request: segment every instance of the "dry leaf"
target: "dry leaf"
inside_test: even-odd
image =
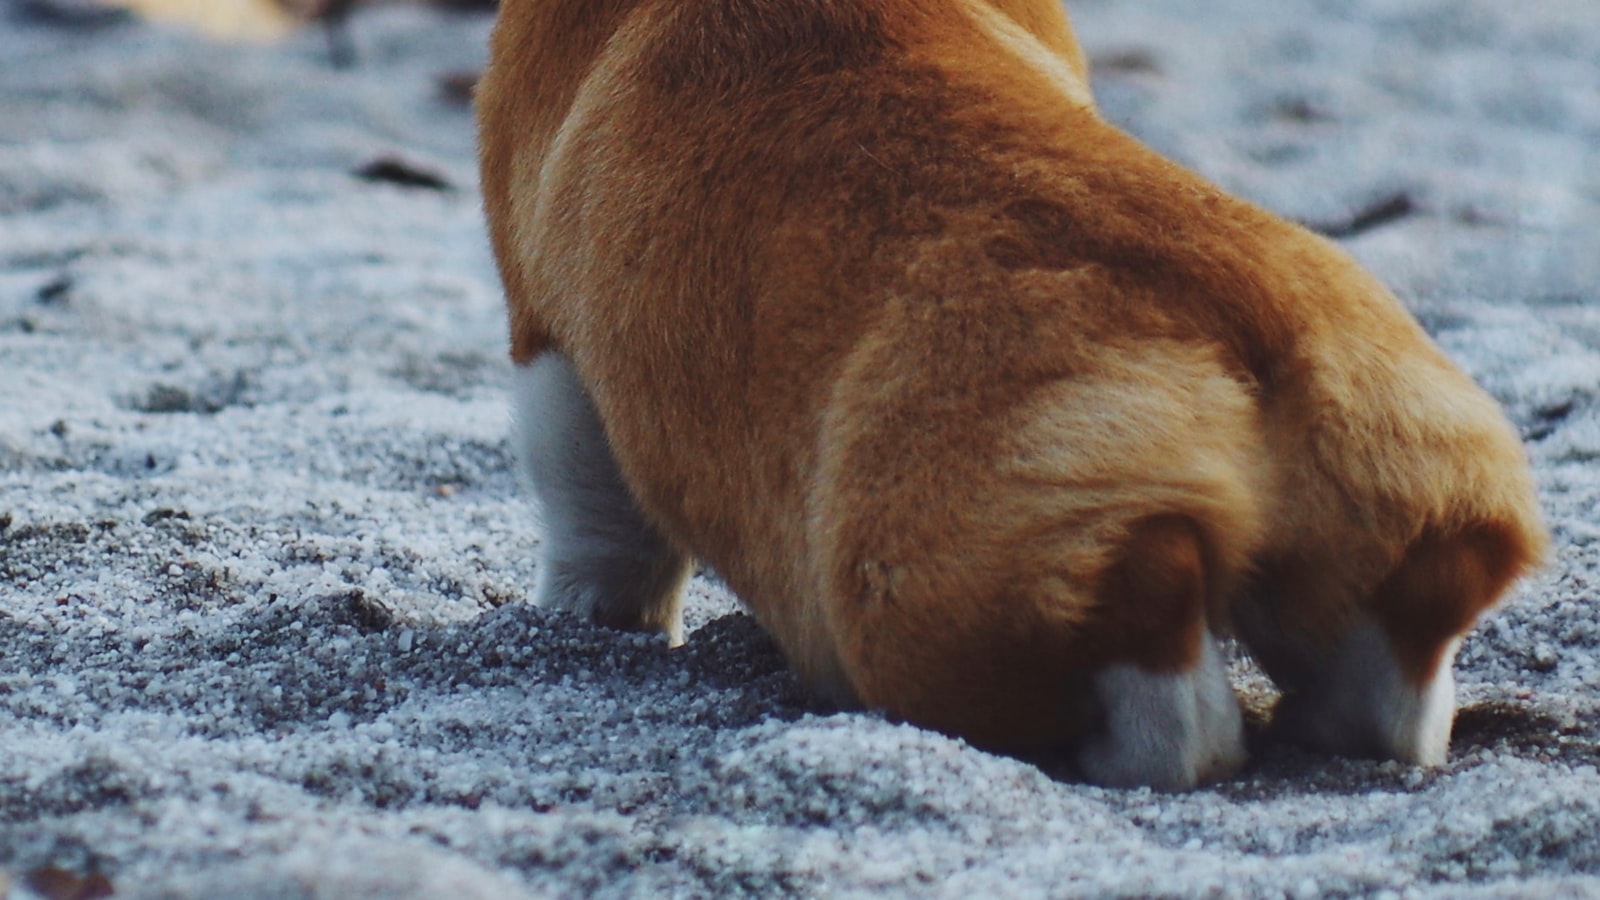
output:
[[[60,868],[47,867],[30,871],[24,879],[28,889],[46,900],[97,900],[115,895],[114,887],[107,877],[97,872],[82,877]]]

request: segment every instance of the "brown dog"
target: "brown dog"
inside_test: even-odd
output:
[[[802,675],[822,692],[1000,749],[1071,747],[1091,780],[1179,788],[1224,775],[1243,760],[1240,717],[1213,634],[1231,624],[1286,695],[1275,716],[1285,733],[1319,748],[1433,764],[1445,758],[1453,706],[1452,656],[1459,638],[1546,546],[1520,443],[1492,401],[1446,360],[1392,296],[1337,248],[1165,161],[1097,117],[1082,55],[1056,0],[505,0],[480,96],[483,190],[509,303],[528,469],[547,522],[536,599],[616,626],[680,632],[680,593],[691,554],[714,566],[750,606]]]

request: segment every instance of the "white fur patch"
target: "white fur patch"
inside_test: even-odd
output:
[[[1078,763],[1090,781],[1111,786],[1147,786],[1163,790],[1183,790],[1229,775],[1245,762],[1242,714],[1228,680],[1226,667],[1214,636],[1205,634],[1200,661],[1186,673],[1152,673],[1134,665],[1115,665],[1097,673],[1093,682],[1105,712],[1105,731],[1089,739],[1079,752]]]
[[[965,5],[970,16],[1003,48],[1024,61],[1035,70],[1047,76],[1070,101],[1080,107],[1092,108],[1094,104],[1091,89],[1071,66],[1036,37],[1004,13],[985,2],[970,2]]]
[[[666,631],[674,643],[681,643],[682,629],[678,605],[688,563],[643,517],[616,464],[597,411],[572,366],[560,355],[548,352],[514,374],[517,412],[517,447],[522,471],[533,491],[545,533],[538,552],[534,600],[540,606],[569,610],[618,627]]]
[[[1452,641],[1444,651],[1438,668],[1424,685],[1414,685],[1404,676],[1386,633],[1372,617],[1362,616],[1341,642],[1325,675],[1306,691],[1288,697],[1279,705],[1274,726],[1291,740],[1331,753],[1382,757],[1419,765],[1434,766],[1446,762],[1455,705],[1455,684],[1451,668],[1460,640]]]

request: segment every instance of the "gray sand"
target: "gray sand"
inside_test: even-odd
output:
[[[694,582],[687,647],[601,630],[527,606],[537,528],[511,473],[504,323],[478,209],[469,112],[437,99],[435,76],[480,65],[488,21],[393,8],[355,20],[361,67],[333,72],[317,33],[275,48],[223,47],[140,25],[73,31],[33,24],[0,3],[0,195],[0,866],[21,898],[23,874],[44,867],[106,874],[122,897],[492,897],[608,895],[1403,896],[1600,895],[1600,628],[1588,602],[1600,574],[1600,66],[1600,14],[1591,0],[1087,1],[1072,6],[1108,114],[1157,147],[1287,216],[1337,229],[1386,204],[1399,217],[1350,234],[1344,243],[1399,291],[1445,348],[1504,403],[1529,444],[1558,548],[1547,571],[1521,587],[1467,642],[1458,667],[1463,693],[1452,762],[1433,772],[1265,746],[1237,780],[1182,796],[1099,789],[871,715],[833,713],[805,698],[768,642],[718,585]],[[393,154],[446,180],[444,191],[359,180],[351,171]]]

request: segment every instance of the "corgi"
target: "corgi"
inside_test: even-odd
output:
[[[1454,702],[1452,658],[1463,633],[1544,554],[1547,542],[1524,449],[1497,405],[1439,351],[1393,295],[1330,242],[1236,198],[1147,149],[1097,114],[1084,55],[1057,0],[503,0],[477,102],[486,215],[508,302],[522,459],[545,523],[534,600],[617,628],[658,630],[681,642],[681,597],[692,558],[715,567],[818,694],[1011,753],[1064,752],[1092,783],[1180,790],[1228,776],[1245,761],[1242,721],[1218,637],[1235,634],[1282,691],[1273,729],[1315,749],[1432,765],[1446,760]]]

